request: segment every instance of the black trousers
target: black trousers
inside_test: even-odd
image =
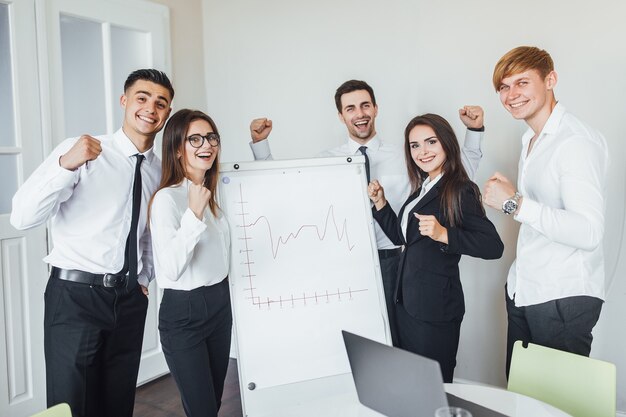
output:
[[[164,353],[169,368],[180,392],[184,410],[188,417],[216,417],[221,404],[221,400],[229,359],[232,323],[232,316],[229,292],[228,280],[224,279],[221,283],[210,286],[201,287],[190,291],[165,289],[161,304],[159,316],[159,329]]]
[[[435,360],[440,364],[442,375],[444,382],[449,383],[453,382],[453,376],[455,367],[460,335],[460,331],[462,319],[450,321],[434,322],[423,321],[413,317],[405,309],[401,303],[396,305],[396,312],[398,335],[398,343],[400,348],[426,357]]]
[[[394,293],[398,277],[399,256],[400,252],[398,251],[392,256],[388,256],[384,257],[380,256],[381,252],[386,254],[391,253],[386,251],[379,251],[381,273],[386,304],[393,346],[398,346],[396,310]]]
[[[520,340],[525,344],[532,343],[589,357],[593,337],[591,332],[599,318],[603,301],[595,297],[583,296],[568,297],[530,306],[516,307],[514,301],[509,298],[505,286],[505,295],[508,320],[506,370],[507,379],[509,374],[512,352],[515,341]]]
[[[130,289],[122,288],[107,288],[50,278],[45,292],[44,345],[46,368],[47,402],[49,406],[64,402],[70,403],[74,417],[131,417],[133,413],[136,386],[148,300],[137,285]]]

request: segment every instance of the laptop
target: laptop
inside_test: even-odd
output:
[[[359,400],[364,405],[389,417],[434,417],[436,409],[449,405],[464,408],[471,412],[473,417],[507,417],[502,414],[474,403],[446,393],[445,391],[439,363],[434,360],[371,340],[346,331],[342,331],[350,365]]]

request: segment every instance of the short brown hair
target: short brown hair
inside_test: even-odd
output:
[[[493,76],[493,84],[496,91],[498,91],[503,79],[509,76],[533,69],[538,71],[542,78],[545,78],[550,72],[554,70],[554,64],[550,54],[546,51],[536,47],[526,46],[521,46],[513,49],[506,53],[497,63],[494,69]]]
[[[361,90],[367,91],[370,96],[373,105],[376,106],[376,99],[372,87],[368,85],[365,81],[357,80],[350,80],[345,82],[340,86],[337,89],[334,97],[336,106],[339,113],[343,112],[342,111],[342,106],[341,99],[342,95],[350,93],[354,91]]]

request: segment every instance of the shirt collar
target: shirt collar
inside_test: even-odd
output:
[[[539,136],[556,134],[562,119],[566,112],[565,107],[559,102],[557,102],[539,135]],[[526,132],[523,137],[523,142],[526,143],[535,135],[534,131],[530,127]]]
[[[542,128],[542,133],[549,134],[554,134],[557,132],[562,119],[566,111],[564,106],[557,102],[543,129]]]
[[[349,149],[352,154],[360,154],[359,148],[362,146],[366,146],[368,149],[368,151],[376,152],[381,146],[381,141],[377,134],[376,134],[364,145],[356,141],[350,137],[348,137],[348,145]]]
[[[426,192],[430,190],[442,177],[443,176],[443,172],[439,173],[432,181],[429,176],[425,179],[422,185],[422,189],[426,189]]]
[[[130,139],[124,132],[121,127],[119,130],[115,132],[113,136],[115,142],[121,151],[125,156],[130,157],[140,153],[145,156],[147,163],[152,163],[155,156],[154,151],[154,145],[149,149],[143,153],[139,152],[134,144]]]

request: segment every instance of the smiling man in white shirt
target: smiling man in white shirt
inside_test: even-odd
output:
[[[162,71],[143,69],[131,73],[125,83],[120,105],[124,110],[123,127],[113,134],[94,137],[87,135],[62,141],[14,195],[10,224],[19,229],[35,227],[51,220],[52,251],[44,260],[52,266],[45,294],[44,343],[48,407],[63,401],[69,403],[74,417],[132,417],[147,305],[147,287],[153,276],[152,248],[147,222],[147,203],[158,186],[161,175],[161,164],[153,149],[156,134],[162,129],[169,115],[174,91],[168,78]]]
[[[525,121],[529,128],[522,138],[522,149],[519,162],[517,188],[503,175],[496,173],[486,183],[483,198],[486,205],[502,211],[520,223],[516,258],[509,271],[505,295],[508,317],[507,354],[506,370],[508,376],[513,344],[518,339],[582,355],[589,356],[592,340],[592,330],[599,317],[604,297],[604,263],[602,243],[604,233],[605,197],[604,192],[608,163],[608,151],[605,137],[570,113],[555,99],[554,90],[558,79],[552,59],[546,51],[533,47],[514,48],[503,56],[496,65],[493,76],[493,84],[505,109],[516,119]]]
[[[334,98],[340,121],[347,127],[347,140],[340,146],[321,152],[318,157],[366,155],[366,164],[370,167],[366,171],[368,180],[378,180],[385,188],[386,197],[394,211],[398,212],[410,194],[410,185],[405,162],[404,150],[401,144],[393,144],[383,141],[377,133],[375,123],[378,112],[378,108],[372,87],[362,80],[348,80],[337,88]],[[392,243],[375,221],[374,224],[377,245],[384,291],[393,344],[397,345],[395,326],[395,307],[394,292],[396,283],[398,266],[401,249]],[[459,110],[459,117],[467,129],[465,140],[462,150],[462,160],[469,177],[473,178],[482,157],[480,146],[484,130],[483,123],[483,109],[478,106],[465,106]],[[272,129],[272,121],[263,117],[252,121],[250,127],[252,141],[250,144],[255,160],[273,159],[267,138]]]

